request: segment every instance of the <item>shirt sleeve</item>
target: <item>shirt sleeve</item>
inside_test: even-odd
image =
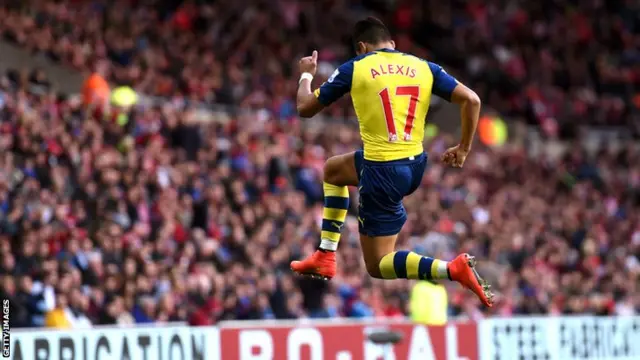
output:
[[[328,106],[350,91],[351,89],[353,73],[353,61],[346,62],[339,67],[334,72],[327,81],[314,91],[314,94],[322,105]]]
[[[431,71],[434,79],[432,92],[438,96],[448,101],[451,101],[451,97],[454,90],[458,83],[456,79],[452,76],[447,73],[441,66],[431,62],[428,62]]]

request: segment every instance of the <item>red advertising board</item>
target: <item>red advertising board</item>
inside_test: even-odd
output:
[[[258,324],[254,326],[240,325],[225,326],[221,327],[222,360],[246,360],[478,360],[478,337],[477,328],[474,323],[455,323],[445,326],[428,327],[406,323],[393,323],[387,324],[380,323],[310,324],[295,324],[287,325],[279,324],[271,326]],[[389,330],[403,333],[401,342],[392,347],[377,345],[367,340],[367,334],[382,330]]]

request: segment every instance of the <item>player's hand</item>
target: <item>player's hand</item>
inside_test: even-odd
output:
[[[446,164],[455,167],[461,168],[463,165],[469,152],[459,145],[448,149],[447,149],[442,156],[442,161]]]
[[[302,58],[299,62],[299,67],[300,73],[309,73],[314,76],[315,76],[317,68],[318,51],[314,50],[311,56],[309,56]]]

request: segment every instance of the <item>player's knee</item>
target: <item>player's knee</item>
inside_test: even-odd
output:
[[[324,175],[323,182],[336,185],[340,180],[340,165],[338,157],[331,157],[325,162],[324,167]]]
[[[375,266],[367,267],[367,272],[372,278],[379,279],[383,279],[382,275],[378,266],[377,265]]]
[[[368,261],[365,258],[365,264],[367,272],[371,277],[378,279],[382,279],[382,274],[380,268],[380,259],[372,259]]]

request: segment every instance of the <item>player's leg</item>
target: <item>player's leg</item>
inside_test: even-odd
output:
[[[323,251],[336,251],[349,206],[349,195],[348,186],[356,186],[358,182],[357,168],[359,167],[362,152],[353,152],[345,154],[334,156],[325,161],[323,182],[324,198],[323,217],[319,249]]]
[[[475,259],[466,253],[460,255],[450,262],[420,255],[414,252],[403,250],[395,251],[395,243],[398,235],[376,236],[361,235],[361,245],[367,271],[369,275],[375,278],[391,280],[401,278],[406,279],[429,280],[433,281],[444,280],[456,281],[466,288],[474,292],[486,306],[492,306],[493,296],[490,291],[490,286],[480,276],[475,269]]]
[[[323,182],[337,186],[358,186],[359,178],[357,169],[361,167],[363,159],[362,151],[355,151],[344,154],[333,156],[326,161],[323,169],[324,173]]]
[[[403,197],[412,193],[419,186],[426,164],[426,157],[414,161],[398,162],[393,166],[380,166],[364,164],[359,186],[360,195],[359,216],[359,228],[361,236],[361,244],[367,271],[372,277],[383,279],[395,279],[399,278],[429,280],[453,280],[472,290],[486,306],[491,306],[492,296],[486,283],[480,278],[475,270],[475,260],[467,254],[460,255],[451,262],[436,259],[405,250],[394,251],[397,236],[406,220],[406,211],[402,203]]]
[[[448,262],[420,255],[413,252],[401,250],[395,252],[395,246],[397,235],[377,236],[369,236],[361,234],[361,245],[367,271],[370,276],[381,279],[395,279],[399,278],[429,280],[450,280],[448,272]]]
[[[450,279],[448,271],[448,262],[420,255],[416,253],[402,250],[396,251],[395,247],[398,234],[406,221],[406,211],[400,202],[395,206],[391,204],[392,199],[383,207],[377,207],[380,203],[373,204],[368,194],[361,194],[360,218],[360,241],[366,268],[369,275],[375,278],[386,279],[395,279],[400,278],[430,280],[445,280]],[[395,207],[397,209],[392,213],[386,211]]]
[[[337,249],[349,206],[349,194],[347,186],[356,186],[358,182],[358,170],[363,160],[362,151],[358,151],[332,157],[326,161],[324,168],[324,180],[323,184],[324,194],[324,203],[320,245],[317,251],[305,260],[292,262],[291,267],[296,273],[324,279],[329,279],[336,275],[336,262],[335,253]]]
[[[411,194],[419,187],[427,163],[426,154],[411,160],[395,162],[388,165],[367,162],[363,167],[363,171],[359,186],[360,197],[359,212],[359,229],[361,237],[361,244],[367,271],[372,277],[386,279],[404,278],[411,279],[423,279],[436,280],[448,278],[447,267],[447,262],[423,256],[407,251],[395,251],[395,245],[397,236],[407,219],[406,211],[402,203],[404,197]]]

